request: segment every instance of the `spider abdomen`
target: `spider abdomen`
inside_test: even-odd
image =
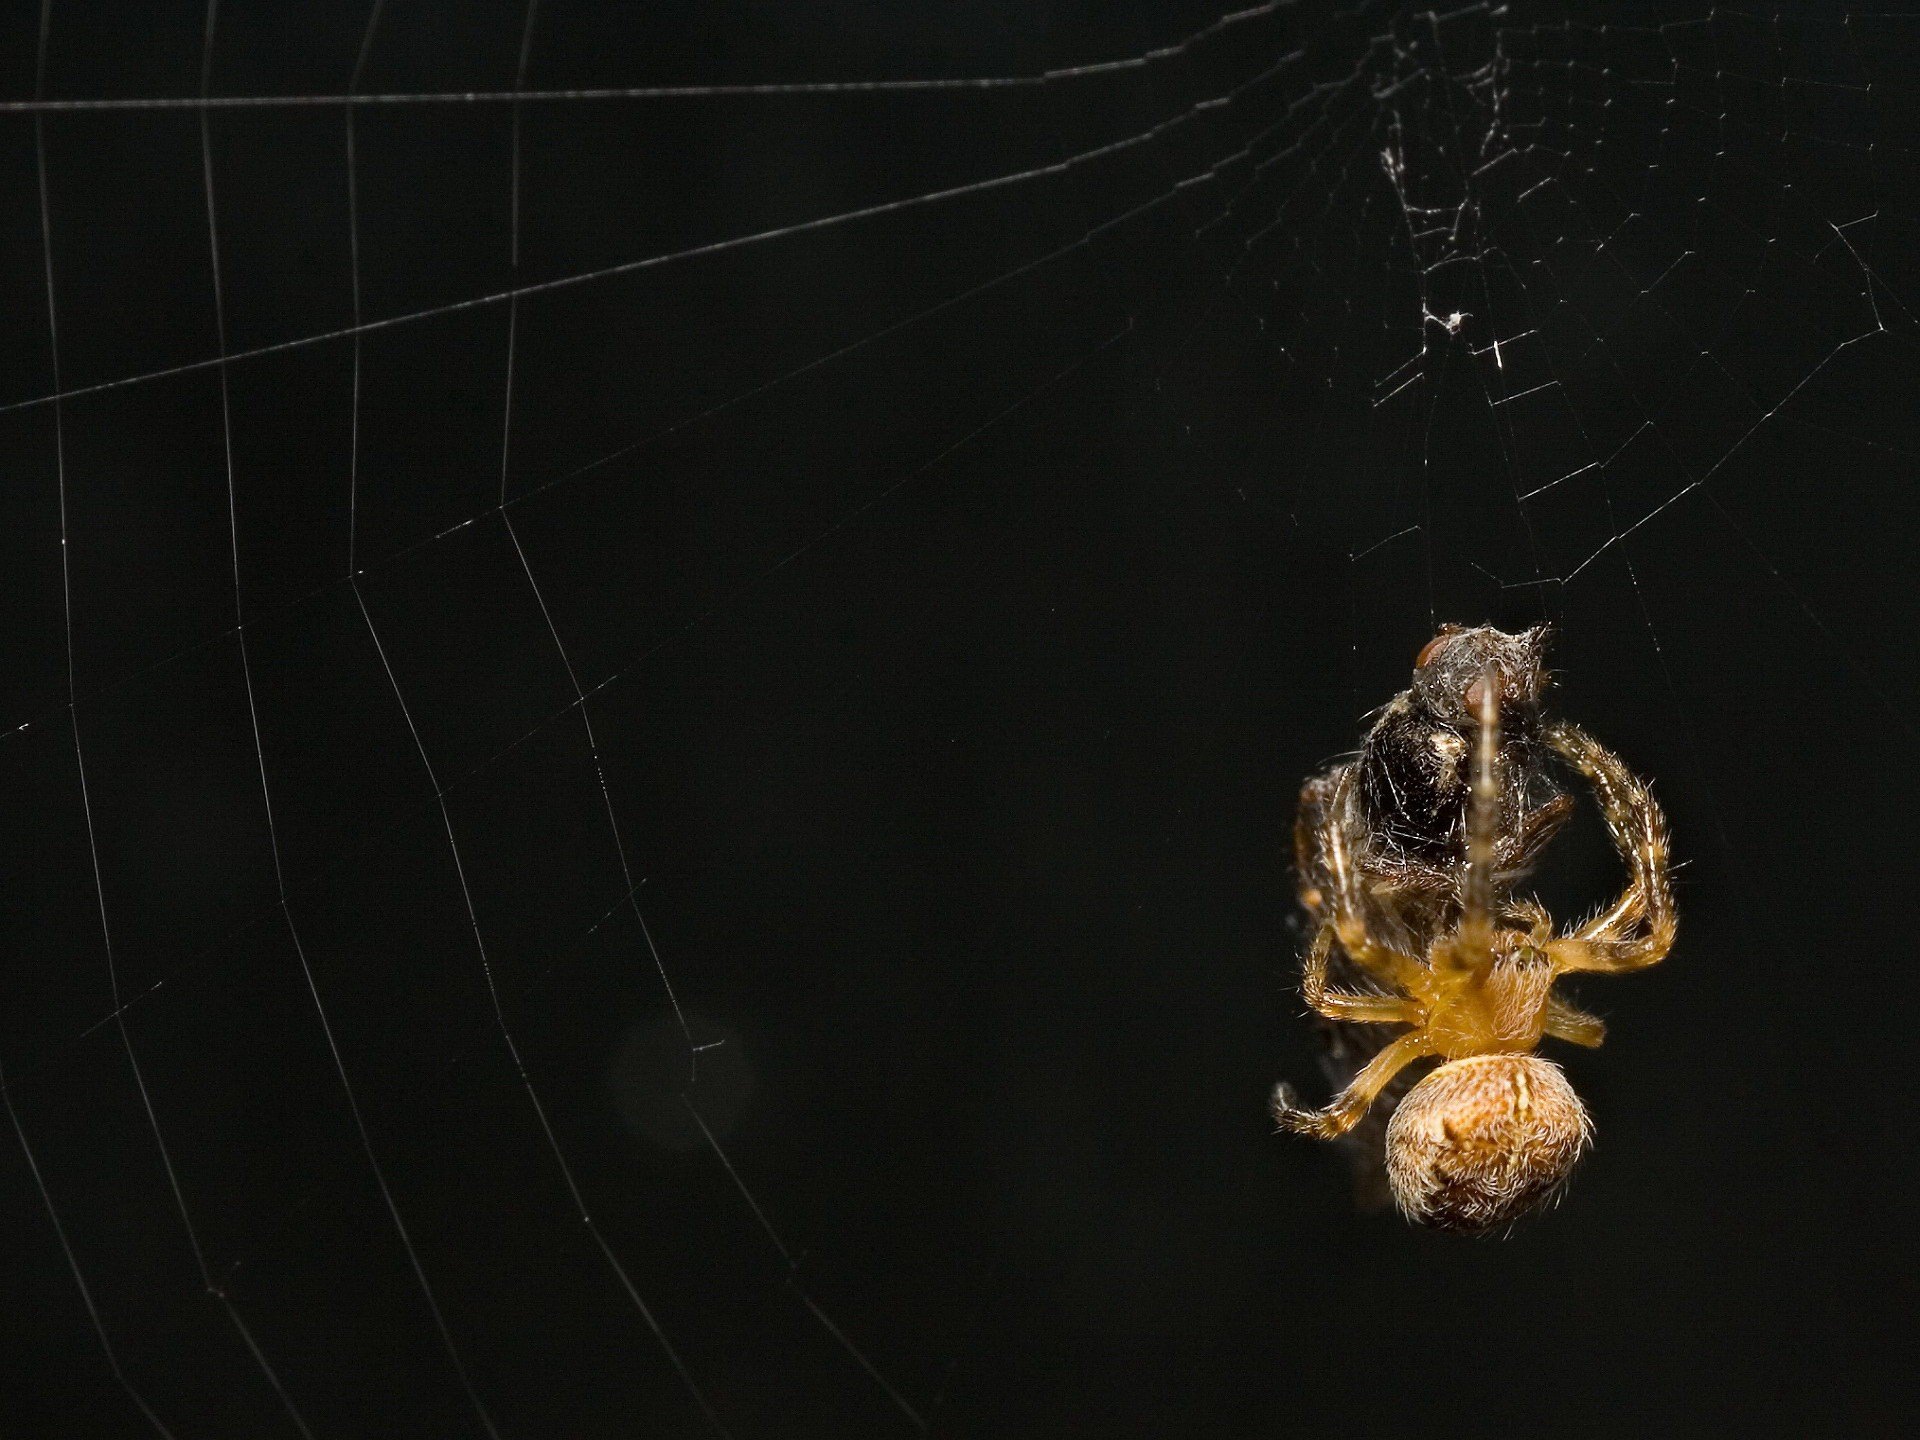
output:
[[[1439,1066],[1408,1093],[1394,1113],[1385,1140],[1389,1183],[1401,1211],[1414,1221],[1439,1229],[1479,1235],[1515,1220],[1559,1190],[1591,1140],[1592,1127],[1584,1106],[1558,1066],[1532,1055],[1492,1054],[1454,1060]]]

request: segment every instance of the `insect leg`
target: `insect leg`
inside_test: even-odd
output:
[[[1365,901],[1354,866],[1347,849],[1345,832],[1339,818],[1345,787],[1352,783],[1350,773],[1342,779],[1341,790],[1322,833],[1330,880],[1330,921],[1346,954],[1357,965],[1403,990],[1416,990],[1425,972],[1423,963],[1373,939],[1367,929]]]
[[[1532,869],[1547,846],[1576,811],[1576,806],[1572,796],[1559,795],[1522,817],[1512,843],[1501,856],[1501,873],[1519,875]]]

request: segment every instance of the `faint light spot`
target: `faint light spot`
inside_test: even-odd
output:
[[[686,1032],[671,1012],[638,1021],[626,1031],[605,1070],[608,1097],[627,1132],[665,1150],[680,1151],[703,1147],[708,1143],[687,1105],[691,1100],[716,1138],[727,1136],[743,1115],[755,1091],[755,1075],[738,1032],[689,1012],[687,1022],[697,1042],[690,1056]]]

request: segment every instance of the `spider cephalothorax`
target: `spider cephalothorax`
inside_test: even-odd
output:
[[[1287,1129],[1331,1139],[1351,1131],[1409,1063],[1433,1056],[1443,1062],[1401,1098],[1384,1135],[1384,1169],[1394,1197],[1408,1216],[1440,1228],[1480,1233],[1516,1218],[1562,1185],[1588,1142],[1591,1123],[1559,1068],[1533,1054],[1544,1036],[1598,1046],[1605,1027],[1553,993],[1559,976],[1578,971],[1624,972],[1658,962],[1675,934],[1664,817],[1643,783],[1578,727],[1542,716],[1541,634],[1449,629],[1422,651],[1413,687],[1387,707],[1360,757],[1308,783],[1298,833],[1304,902],[1318,926],[1306,960],[1303,990],[1310,1007],[1330,1021],[1347,1054],[1370,1056],[1331,1105],[1316,1111],[1300,1108],[1285,1085],[1275,1091],[1275,1115]],[[1549,754],[1575,769],[1590,785],[1632,879],[1618,901],[1563,936],[1542,907],[1510,892],[1572,806],[1560,793],[1536,804]],[[1381,794],[1366,793],[1369,760],[1388,779],[1418,770],[1433,780],[1410,809],[1397,779]],[[1438,758],[1460,741],[1456,787],[1445,764],[1414,754],[1424,745]],[[1330,968],[1337,963],[1351,988],[1329,988]],[[1361,1031],[1380,1038],[1349,1043]]]

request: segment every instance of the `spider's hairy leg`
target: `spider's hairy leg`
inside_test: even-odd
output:
[[[1547,729],[1547,742],[1582,773],[1592,785],[1615,846],[1630,871],[1629,886],[1611,907],[1567,938],[1551,942],[1548,948],[1560,971],[1630,971],[1658,963],[1671,949],[1677,925],[1670,883],[1667,829],[1664,814],[1646,786],[1614,755],[1574,725],[1560,721]]]
[[[1602,1044],[1606,1033],[1606,1024],[1600,1018],[1578,1008],[1558,996],[1550,996],[1547,1002],[1544,1033],[1559,1039],[1589,1048],[1595,1048]]]
[[[1334,991],[1327,989],[1327,971],[1335,934],[1333,926],[1322,925],[1315,937],[1304,966],[1302,993],[1309,1007],[1320,1015],[1333,1019],[1361,1023],[1417,1023],[1421,1016],[1420,1006],[1411,999],[1395,996]]]
[[[1553,936],[1553,923],[1547,911],[1536,899],[1507,900],[1499,906],[1499,917],[1524,929],[1531,944],[1542,949]]]
[[[1328,1140],[1344,1134],[1362,1119],[1381,1091],[1408,1063],[1436,1052],[1423,1029],[1405,1033],[1379,1051],[1331,1103],[1319,1111],[1300,1107],[1291,1088],[1283,1084],[1275,1088],[1272,1101],[1275,1118],[1284,1129]]]
[[[1491,964],[1494,932],[1493,883],[1499,827],[1499,756],[1498,676],[1490,666],[1469,690],[1469,697],[1476,705],[1478,725],[1467,820],[1465,871],[1461,883],[1461,915],[1457,932],[1458,944],[1447,949],[1455,964],[1479,970]]]

